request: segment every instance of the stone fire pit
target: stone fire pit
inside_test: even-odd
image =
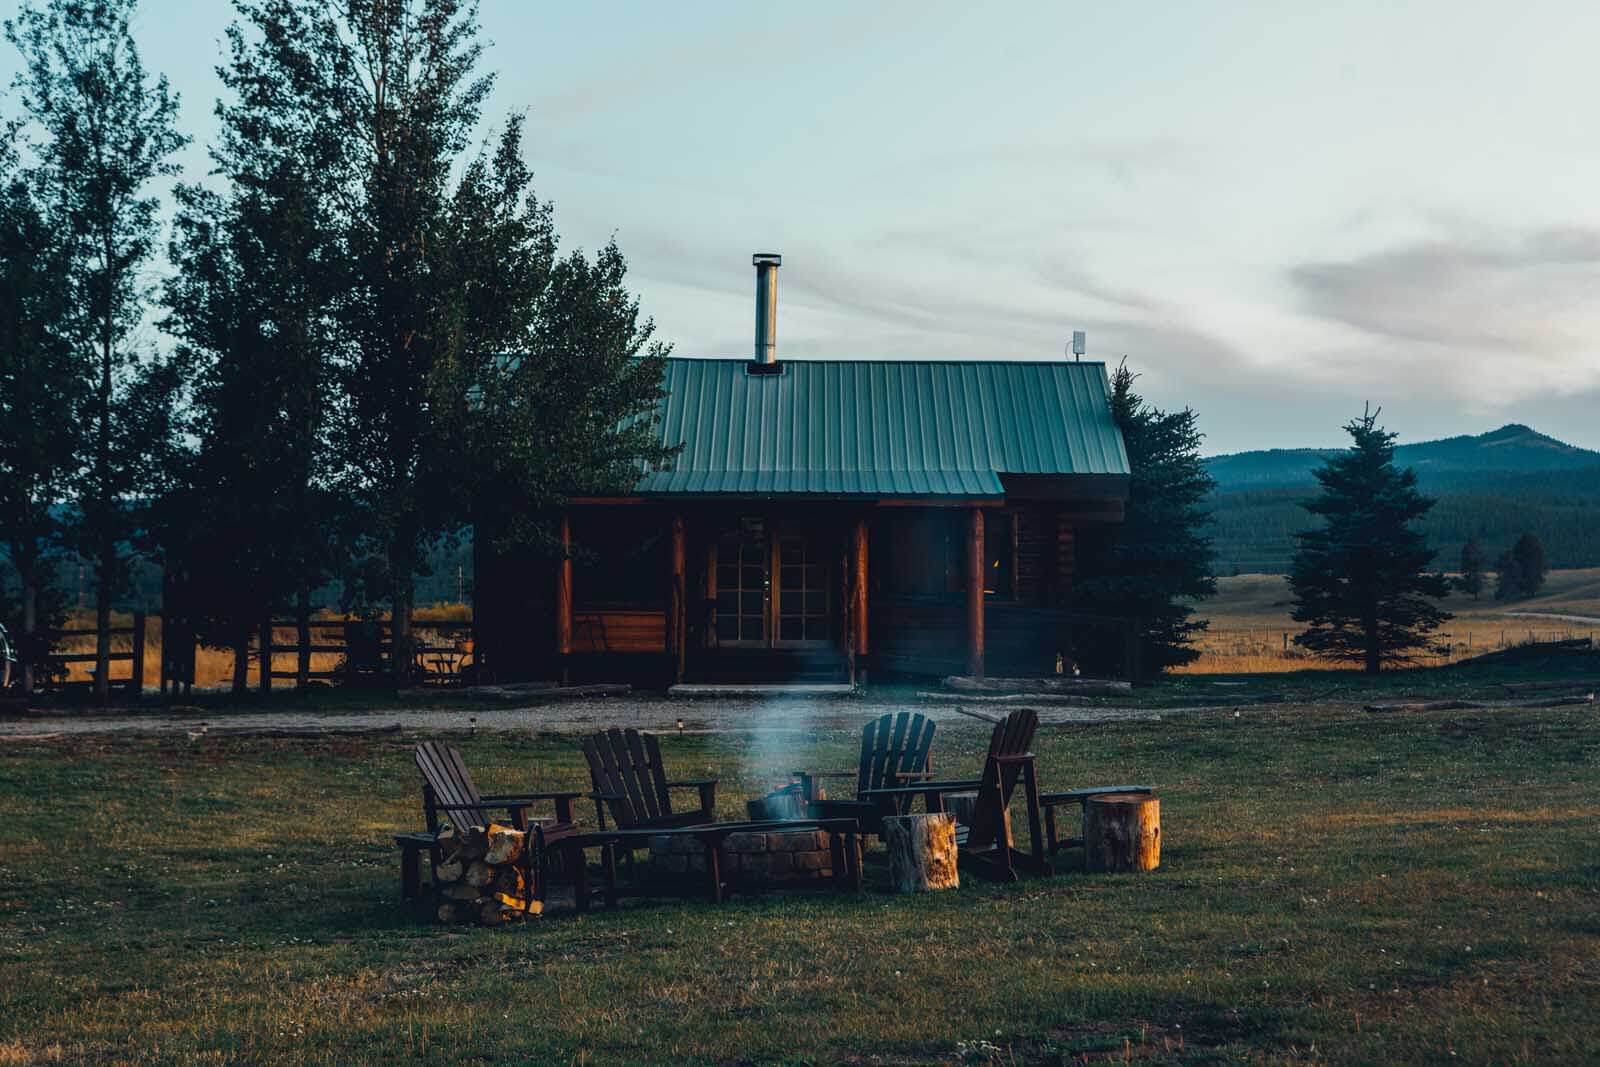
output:
[[[801,882],[832,879],[833,872],[830,832],[822,830],[731,832],[723,841],[720,871],[723,879],[733,886],[761,886],[784,882]],[[682,835],[659,835],[650,839],[651,864],[659,873],[680,876],[706,873],[705,846],[694,837]]]

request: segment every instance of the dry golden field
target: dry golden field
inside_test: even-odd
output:
[[[1457,592],[1443,603],[1455,616],[1436,634],[1437,651],[1418,662],[1438,666],[1511,645],[1600,634],[1600,612],[1600,568],[1552,571],[1542,594],[1525,601],[1499,602],[1488,591],[1476,601]],[[1198,642],[1203,656],[1180,673],[1277,673],[1317,667],[1359,666],[1318,661],[1293,645],[1293,637],[1301,627],[1291,619],[1291,594],[1284,575],[1244,575],[1218,579],[1218,597],[1197,606],[1198,615],[1212,624]]]

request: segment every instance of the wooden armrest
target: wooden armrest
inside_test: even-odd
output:
[[[473,811],[484,808],[524,808],[532,805],[526,804],[491,803],[480,799],[480,802],[469,804],[448,804],[436,802],[433,806],[437,811]]]
[[[1031,752],[1027,753],[1002,756],[996,756],[988,757],[998,763],[1005,764],[1022,763],[1036,760],[1036,755]]]
[[[919,785],[865,790],[860,793],[861,798],[884,796],[915,796],[933,793],[946,793],[979,789],[983,783],[983,779],[971,779],[936,782],[925,782]]]
[[[1067,803],[1081,803],[1091,796],[1112,793],[1131,793],[1150,794],[1155,792],[1154,787],[1147,785],[1115,785],[1102,787],[1092,787],[1041,794],[1038,799],[1041,806],[1052,807]]]
[[[534,801],[545,800],[570,800],[584,796],[582,792],[561,792],[548,792],[484,796],[480,799],[486,805],[493,805],[514,803],[523,804]]]
[[[919,778],[931,778],[936,772],[929,770],[918,771],[900,770],[891,770],[885,772],[886,777],[902,779]]]

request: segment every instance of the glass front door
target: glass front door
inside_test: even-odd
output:
[[[815,558],[812,545],[803,537],[780,537],[778,541],[779,577],[775,608],[778,643],[789,645],[825,643],[829,637],[827,566]]]
[[[716,637],[720,646],[749,647],[776,647],[826,644],[830,638],[829,569],[807,537],[786,533],[769,536],[763,528],[753,528],[723,539],[718,545],[716,571]]]
[[[716,612],[716,631],[719,645],[752,646],[767,644],[769,629],[767,624],[770,577],[770,551],[766,537],[758,532],[745,532],[737,538],[724,539],[718,546]]]

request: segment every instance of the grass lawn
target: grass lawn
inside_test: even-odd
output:
[[[1046,788],[1145,779],[1163,787],[1164,867],[1149,876],[1059,876],[909,899],[884,893],[881,851],[869,856],[869,891],[858,897],[796,895],[709,904],[658,902],[491,931],[418,926],[399,912],[389,834],[420,819],[407,744],[364,739],[320,741],[82,739],[0,747],[0,1062],[508,1063],[1355,1062],[1577,1063],[1600,1050],[1600,749],[1593,707],[1379,716],[1331,709],[1171,716],[1164,721],[1044,728],[1037,746]],[[584,787],[581,757],[571,737],[462,737],[459,742],[485,789]],[[724,815],[767,782],[741,768],[744,737],[692,736],[665,740],[674,775],[721,774]],[[795,764],[851,766],[855,738],[841,730],[815,733],[783,754]],[[956,774],[975,769],[985,732],[976,725],[940,729],[938,765]]]

